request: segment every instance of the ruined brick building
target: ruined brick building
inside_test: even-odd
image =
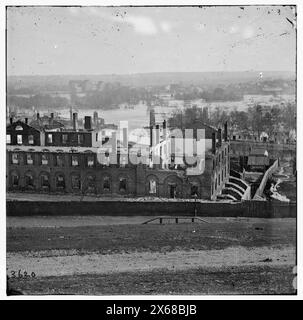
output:
[[[209,200],[215,200],[221,198],[239,200],[249,197],[247,185],[238,179],[230,176],[230,166],[229,157],[230,149],[227,132],[227,124],[222,135],[221,129],[214,128],[197,121],[194,130],[194,140],[193,153],[197,160],[191,165],[184,164],[177,148],[178,141],[167,127],[165,121],[161,124],[155,124],[151,116],[150,146],[146,146],[145,151],[140,147],[128,149],[131,144],[119,141],[114,134],[111,138],[103,137],[99,131],[92,129],[91,122],[91,117],[85,117],[84,128],[77,128],[77,114],[73,114],[73,127],[67,130],[60,125],[47,126],[29,125],[27,119],[23,121],[11,122],[7,127],[7,191],[64,194],[77,194],[101,196],[116,196],[135,197],[148,196],[168,198],[195,198]],[[201,154],[197,142],[196,133],[198,129],[202,129],[206,132],[203,143],[205,156]],[[106,146],[112,139],[111,149]],[[161,158],[159,162],[154,161],[155,157]],[[113,143],[117,151],[113,154]],[[115,161],[111,161],[111,157],[115,157]],[[135,155],[135,161],[130,159]],[[104,152],[100,156],[100,150]],[[167,152],[169,147],[171,152]]]

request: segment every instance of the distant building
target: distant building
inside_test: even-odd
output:
[[[247,164],[247,166],[250,171],[255,171],[253,170],[260,171],[266,171],[270,164],[270,160],[268,155],[268,151],[264,149],[258,148],[254,149],[253,149],[248,157]]]
[[[52,113],[51,112],[50,117],[45,115],[41,117],[39,113],[37,113],[36,118],[36,119],[31,121],[29,124],[39,130],[42,129],[47,129],[51,130],[63,128],[66,126],[61,122],[54,118],[54,113]]]

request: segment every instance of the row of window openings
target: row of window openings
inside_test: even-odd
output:
[[[78,140],[78,144],[83,144],[84,140],[84,135],[82,134],[78,134],[77,137]],[[53,142],[53,134],[47,134],[47,142],[48,144],[52,144]],[[66,134],[62,134],[62,144],[67,144],[68,140],[68,135]]]
[[[219,173],[218,178],[218,179],[216,178],[214,185],[214,191],[218,189],[217,188],[221,183],[221,177],[222,175],[222,183],[223,181],[224,176],[226,179],[227,175],[227,169],[226,166],[224,172],[223,169],[221,175]]]
[[[17,144],[21,145],[25,142],[24,140],[24,136],[22,135],[17,135]],[[84,140],[84,136],[81,134],[80,133],[77,137],[78,141],[79,144],[83,144]],[[47,143],[52,144],[53,142],[53,134],[48,134],[47,137]],[[68,136],[67,134],[63,134],[62,137],[62,143],[65,144],[68,142]],[[32,135],[28,135],[28,144],[34,144],[34,136]],[[7,144],[11,144],[11,136],[12,135],[8,134],[6,136],[6,142]]]
[[[72,184],[72,188],[80,190],[81,188],[81,181],[79,176],[72,176],[71,180]],[[56,176],[56,188],[65,189],[65,178],[61,175]],[[41,188],[50,188],[49,177],[48,175],[41,175]],[[157,184],[155,180],[149,180],[149,194],[157,194]],[[34,179],[32,175],[28,174],[25,177],[25,184],[27,187],[34,188]],[[120,178],[119,183],[119,192],[125,192],[127,187],[127,182],[125,178]],[[110,191],[110,180],[108,176],[103,179],[103,191]],[[94,177],[90,176],[87,179],[87,185],[88,189],[95,189],[95,181]],[[19,176],[13,173],[12,178],[12,185],[15,187],[19,186]],[[198,186],[194,184],[191,187],[191,196],[198,196]],[[176,189],[176,185],[174,185],[174,190]]]
[[[72,176],[71,181],[73,189],[81,189],[81,182],[80,177],[76,176]],[[65,178],[61,175],[56,176],[56,188],[65,189]],[[27,187],[34,188],[34,178],[30,173],[25,176],[25,184]],[[41,175],[41,187],[46,188],[50,188],[49,177],[48,175]],[[125,192],[127,188],[127,182],[125,178],[120,178],[119,183],[119,192]],[[103,191],[110,191],[111,188],[110,179],[108,176],[103,179]],[[95,189],[95,179],[92,175],[86,178],[88,189]],[[12,178],[12,186],[15,187],[19,186],[19,176],[13,173]]]
[[[17,144],[22,145],[24,143],[23,138],[24,138],[23,135],[17,135]],[[34,144],[34,136],[32,135],[28,135],[28,144]],[[7,144],[11,144],[11,136],[12,135],[8,134],[6,136],[6,142]]]
[[[64,166],[64,156],[60,155],[56,155],[55,158],[55,165],[58,166]],[[34,158],[32,154],[27,154],[26,157],[26,164],[31,165],[35,164],[34,163]],[[40,164],[44,165],[48,165],[49,163],[49,157],[46,155],[42,154],[41,156],[41,160]],[[86,163],[88,167],[90,167],[94,166],[95,161],[93,156],[89,156],[87,157],[87,161]],[[71,165],[74,166],[79,166],[79,158],[76,156],[72,156],[71,159]],[[18,164],[20,163],[19,154],[12,154],[12,163],[14,164]]]
[[[213,162],[213,168],[214,170],[217,164],[221,162],[221,154],[219,154],[218,158],[214,159]],[[222,161],[224,157],[224,153],[226,157],[226,150],[225,148],[223,152],[222,150]]]

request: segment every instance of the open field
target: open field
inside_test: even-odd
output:
[[[292,271],[296,263],[296,219],[206,218],[210,223],[149,224],[145,225],[140,224],[145,217],[133,217],[129,225],[125,219],[120,224],[112,218],[89,217],[85,218],[71,217],[71,227],[67,227],[67,217],[62,218],[51,217],[47,223],[44,217],[37,217],[35,227],[30,227],[33,218],[8,218],[7,239],[7,270],[10,277],[12,271],[35,272],[36,278],[10,279],[12,285],[23,290],[28,294],[184,294],[242,294],[246,293],[263,294],[295,293],[291,283],[295,276]],[[26,227],[20,227],[23,222]]]
[[[220,222],[205,223],[157,224],[139,225],[135,224],[129,225],[90,226],[72,227],[48,228],[8,228],[7,233],[7,248],[8,252],[21,251],[35,251],[57,249],[74,249],[84,251],[88,250],[103,254],[136,251],[142,252],[146,251],[157,252],[164,249],[168,251],[179,250],[201,250],[222,249],[232,246],[254,247],[265,246],[295,245],[296,237],[295,229],[296,225],[296,219],[232,219],[224,223]]]
[[[258,267],[254,266],[252,267],[235,267],[218,270],[198,268],[179,271],[156,270],[156,271],[134,273],[134,272],[111,274],[91,275],[93,274],[39,278],[32,280],[18,280],[12,281],[12,286],[21,288],[26,293],[38,295],[43,294],[62,294],[103,295],[199,295],[214,294],[212,295],[228,294],[296,294],[292,284],[295,276],[292,271],[292,267],[287,266],[283,267],[274,267],[264,266]]]

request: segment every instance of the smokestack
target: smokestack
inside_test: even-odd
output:
[[[156,125],[156,145],[159,144],[160,140],[159,138],[160,134],[159,129],[159,125]]]
[[[49,120],[49,124],[52,125],[53,124],[54,114],[55,113],[51,113],[50,116]]]
[[[153,139],[153,128],[155,124],[155,116],[154,109],[151,109],[150,112],[150,146],[152,147],[154,142]]]
[[[28,124],[28,118],[25,118],[25,123]]]
[[[153,127],[155,124],[155,114],[154,109],[151,109],[150,112],[150,127]]]
[[[150,126],[150,147],[154,146],[153,145],[153,126]]]
[[[222,144],[222,131],[220,127],[218,130],[218,145],[221,146]]]
[[[98,112],[96,111],[94,111],[93,118],[94,124],[97,125],[98,123]]]
[[[164,120],[163,123],[163,138],[165,141],[166,137],[166,120]]]
[[[93,129],[92,128],[91,121],[91,116],[85,116],[84,119],[84,129],[89,130]]]
[[[14,118],[10,117],[10,124],[13,124],[13,119]]]
[[[76,131],[77,131],[78,127],[78,114],[77,113],[73,113],[73,130]]]
[[[227,125],[227,120],[224,125],[224,139],[226,143],[228,140]]]
[[[212,153],[215,154],[216,152],[216,135],[214,131],[212,134]]]

